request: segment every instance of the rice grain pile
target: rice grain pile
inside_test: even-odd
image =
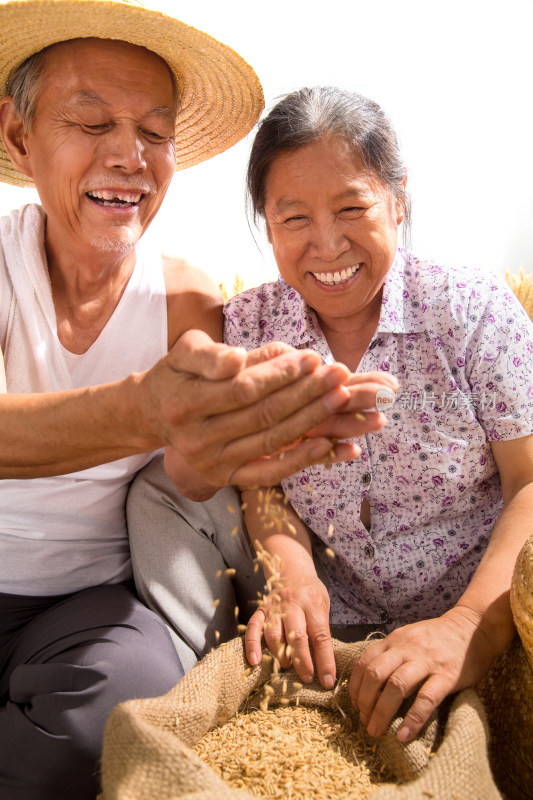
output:
[[[319,800],[338,798],[345,800],[366,800],[379,783],[386,779],[382,766],[375,754],[375,746],[366,743],[356,719],[333,709],[292,705],[263,710],[254,708],[238,713],[223,725],[212,730],[199,741],[193,751],[234,789],[243,789],[263,800]]]

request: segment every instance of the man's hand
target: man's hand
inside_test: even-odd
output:
[[[141,377],[144,390],[143,414],[161,441],[176,448],[190,465],[213,487],[228,485],[271,485],[311,464],[355,458],[359,453],[358,447],[349,443],[333,444],[327,429],[298,441],[311,429],[329,419],[351,402],[353,391],[344,385],[351,376],[345,365],[323,366],[319,356],[311,351],[297,351],[285,345],[275,343],[251,352],[213,342],[206,334],[198,331],[188,331],[156,366]],[[383,426],[384,418],[374,411],[366,417],[350,413],[344,437],[357,436]],[[375,400],[376,384],[359,388],[359,409]],[[295,445],[282,454],[278,451],[296,441]]]
[[[420,731],[438,705],[450,694],[475,683],[486,673],[498,652],[490,633],[483,625],[480,615],[464,607],[456,606],[438,618],[422,621],[399,628],[367,648],[354,667],[349,684],[350,697],[370,735],[379,736],[384,733],[406,697],[414,696],[414,700],[397,733],[399,741],[409,741]]]

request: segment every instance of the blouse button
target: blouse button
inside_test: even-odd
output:
[[[381,623],[388,623],[389,621],[389,616],[386,610],[382,610],[380,613],[380,619]]]
[[[368,485],[371,483],[372,477],[370,473],[369,472],[365,472],[362,476],[362,481],[363,485]]]
[[[369,558],[373,558],[375,551],[372,545],[366,545],[364,549],[365,556]]]

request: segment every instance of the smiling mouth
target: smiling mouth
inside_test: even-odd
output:
[[[128,208],[136,206],[145,196],[143,193],[121,192],[99,190],[97,191],[90,191],[85,194],[89,199],[101,206],[116,208]]]
[[[336,272],[323,272],[325,273],[313,272],[312,274],[318,281],[327,285],[338,285],[343,283],[350,279],[360,268],[361,264],[356,264],[352,266]]]

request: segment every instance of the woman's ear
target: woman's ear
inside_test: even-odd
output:
[[[0,130],[5,148],[14,166],[22,173],[32,179],[33,176],[26,146],[26,139],[27,131],[26,126],[15,111],[13,99],[11,96],[4,96],[0,101]]]
[[[397,225],[399,226],[403,221],[405,217],[406,202],[407,200],[406,196],[407,176],[407,172],[405,172],[405,176],[402,182],[402,186],[403,200],[397,199],[396,203]]]

